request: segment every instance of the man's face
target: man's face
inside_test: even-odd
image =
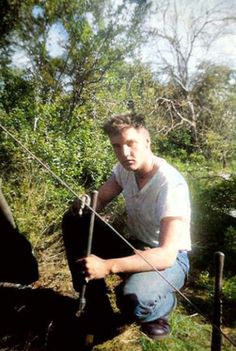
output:
[[[125,129],[119,134],[110,136],[110,140],[114,150],[116,157],[126,170],[133,171],[140,170],[145,164],[150,154],[150,140],[148,132],[143,128],[136,129],[131,127]]]

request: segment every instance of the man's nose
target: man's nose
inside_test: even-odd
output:
[[[130,147],[127,145],[123,145],[123,155],[126,157],[130,155]]]

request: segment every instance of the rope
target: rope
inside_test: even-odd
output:
[[[177,288],[167,279],[163,275],[155,266],[144,257],[142,253],[138,250],[125,238],[108,222],[103,219],[101,215],[94,210],[91,206],[85,203],[86,207],[92,212],[103,222],[122,240],[139,256],[157,273],[165,282],[171,286],[173,290],[179,294],[184,300],[194,308],[194,310],[213,326],[236,348],[236,343],[229,337],[217,326],[207,317],[203,314],[199,308]],[[25,151],[35,160],[50,174],[61,184],[70,192],[74,195],[80,200],[82,201],[82,198],[64,181],[50,169],[48,165],[47,165],[40,159],[34,154],[23,144],[10,132],[0,123],[0,128],[7,134]]]

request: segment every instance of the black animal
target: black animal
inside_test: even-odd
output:
[[[25,236],[20,233],[15,224],[10,208],[7,203],[0,188],[0,282],[7,282],[25,284],[29,284],[39,279],[38,265],[37,261],[35,257],[32,252],[32,248],[30,243]]]

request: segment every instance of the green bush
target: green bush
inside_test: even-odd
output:
[[[228,274],[235,274],[235,269],[234,258],[235,254],[236,222],[236,218],[232,216],[232,212],[235,208],[236,198],[236,177],[232,175],[229,179],[225,179],[220,176],[212,176],[196,179],[191,182],[192,200],[192,205],[193,209],[192,220],[193,252],[193,259],[194,265],[203,269],[212,271],[214,267],[214,258],[213,256],[215,251],[223,251],[225,255],[225,267]]]

